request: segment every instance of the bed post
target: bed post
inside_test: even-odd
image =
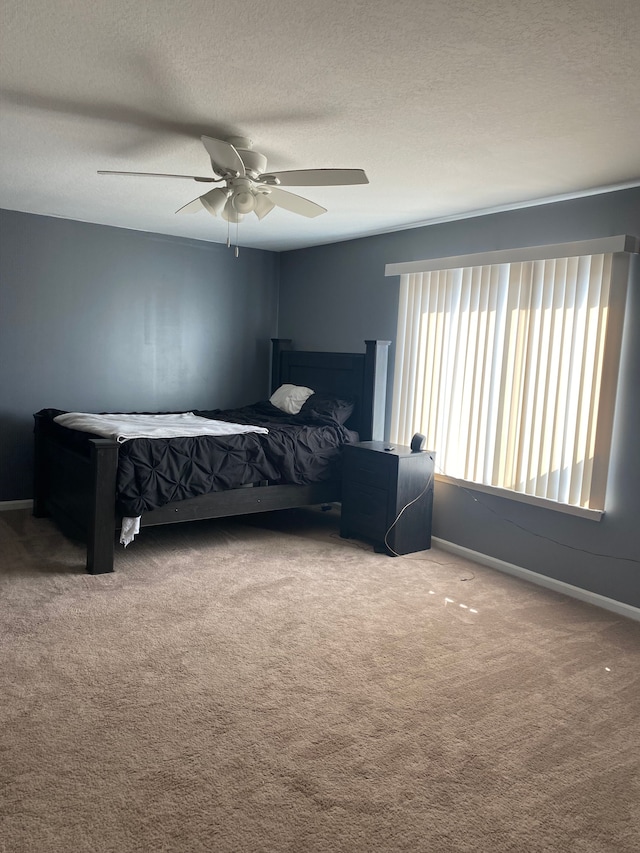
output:
[[[292,349],[292,339],[276,338],[271,338],[272,348],[271,379],[271,394],[281,385],[281,361],[280,356],[281,352]]]
[[[388,349],[391,342],[379,340],[365,340],[366,350],[364,372],[364,383],[363,410],[366,414],[366,419],[363,424],[363,431],[361,435],[361,440],[376,440],[381,442],[384,438],[385,412],[387,380]]]
[[[90,439],[92,476],[87,535],[87,570],[91,575],[114,571],[115,501],[117,465],[118,461],[118,444],[108,439]]]
[[[49,515],[47,504],[47,499],[49,491],[49,468],[46,447],[46,417],[39,411],[34,417],[34,451],[33,508],[32,512],[35,517],[45,517]]]

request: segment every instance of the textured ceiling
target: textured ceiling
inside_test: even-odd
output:
[[[175,210],[207,189],[206,185],[167,179],[102,177],[95,173],[101,169],[208,175],[211,168],[199,136],[250,136],[272,170],[330,167],[365,168],[369,186],[294,189],[330,210],[311,220],[278,208],[261,222],[251,215],[238,226],[239,245],[279,250],[314,245],[539,200],[640,183],[640,19],[637,0],[450,0],[251,0],[106,0],[92,5],[84,0],[0,0],[0,207],[218,242],[227,240],[227,223],[205,212],[176,216]]]

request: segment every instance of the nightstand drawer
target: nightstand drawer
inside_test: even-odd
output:
[[[389,478],[397,463],[393,457],[385,457],[379,454],[351,452],[345,456],[344,474],[347,481],[352,481],[380,488],[386,488]]]
[[[387,512],[388,494],[386,490],[347,480],[343,485],[342,523],[347,526],[374,535],[381,530],[386,530],[387,522]]]

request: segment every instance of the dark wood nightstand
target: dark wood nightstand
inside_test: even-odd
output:
[[[433,496],[434,453],[429,451],[413,452],[407,446],[394,446],[388,451],[389,443],[377,441],[368,441],[344,446],[341,521],[340,535],[345,538],[360,537],[373,543],[376,550],[390,554],[404,554],[431,548],[431,527]]]

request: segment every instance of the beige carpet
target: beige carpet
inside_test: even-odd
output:
[[[82,573],[82,548],[62,538],[49,522],[21,512],[0,513],[1,592],[0,745],[0,852],[10,853],[167,851],[221,853],[460,853],[547,853],[629,853],[640,850],[640,625],[435,550],[395,560],[337,536],[337,514],[303,511],[241,521],[226,520],[146,530],[128,550],[118,552],[116,574],[90,577]]]

